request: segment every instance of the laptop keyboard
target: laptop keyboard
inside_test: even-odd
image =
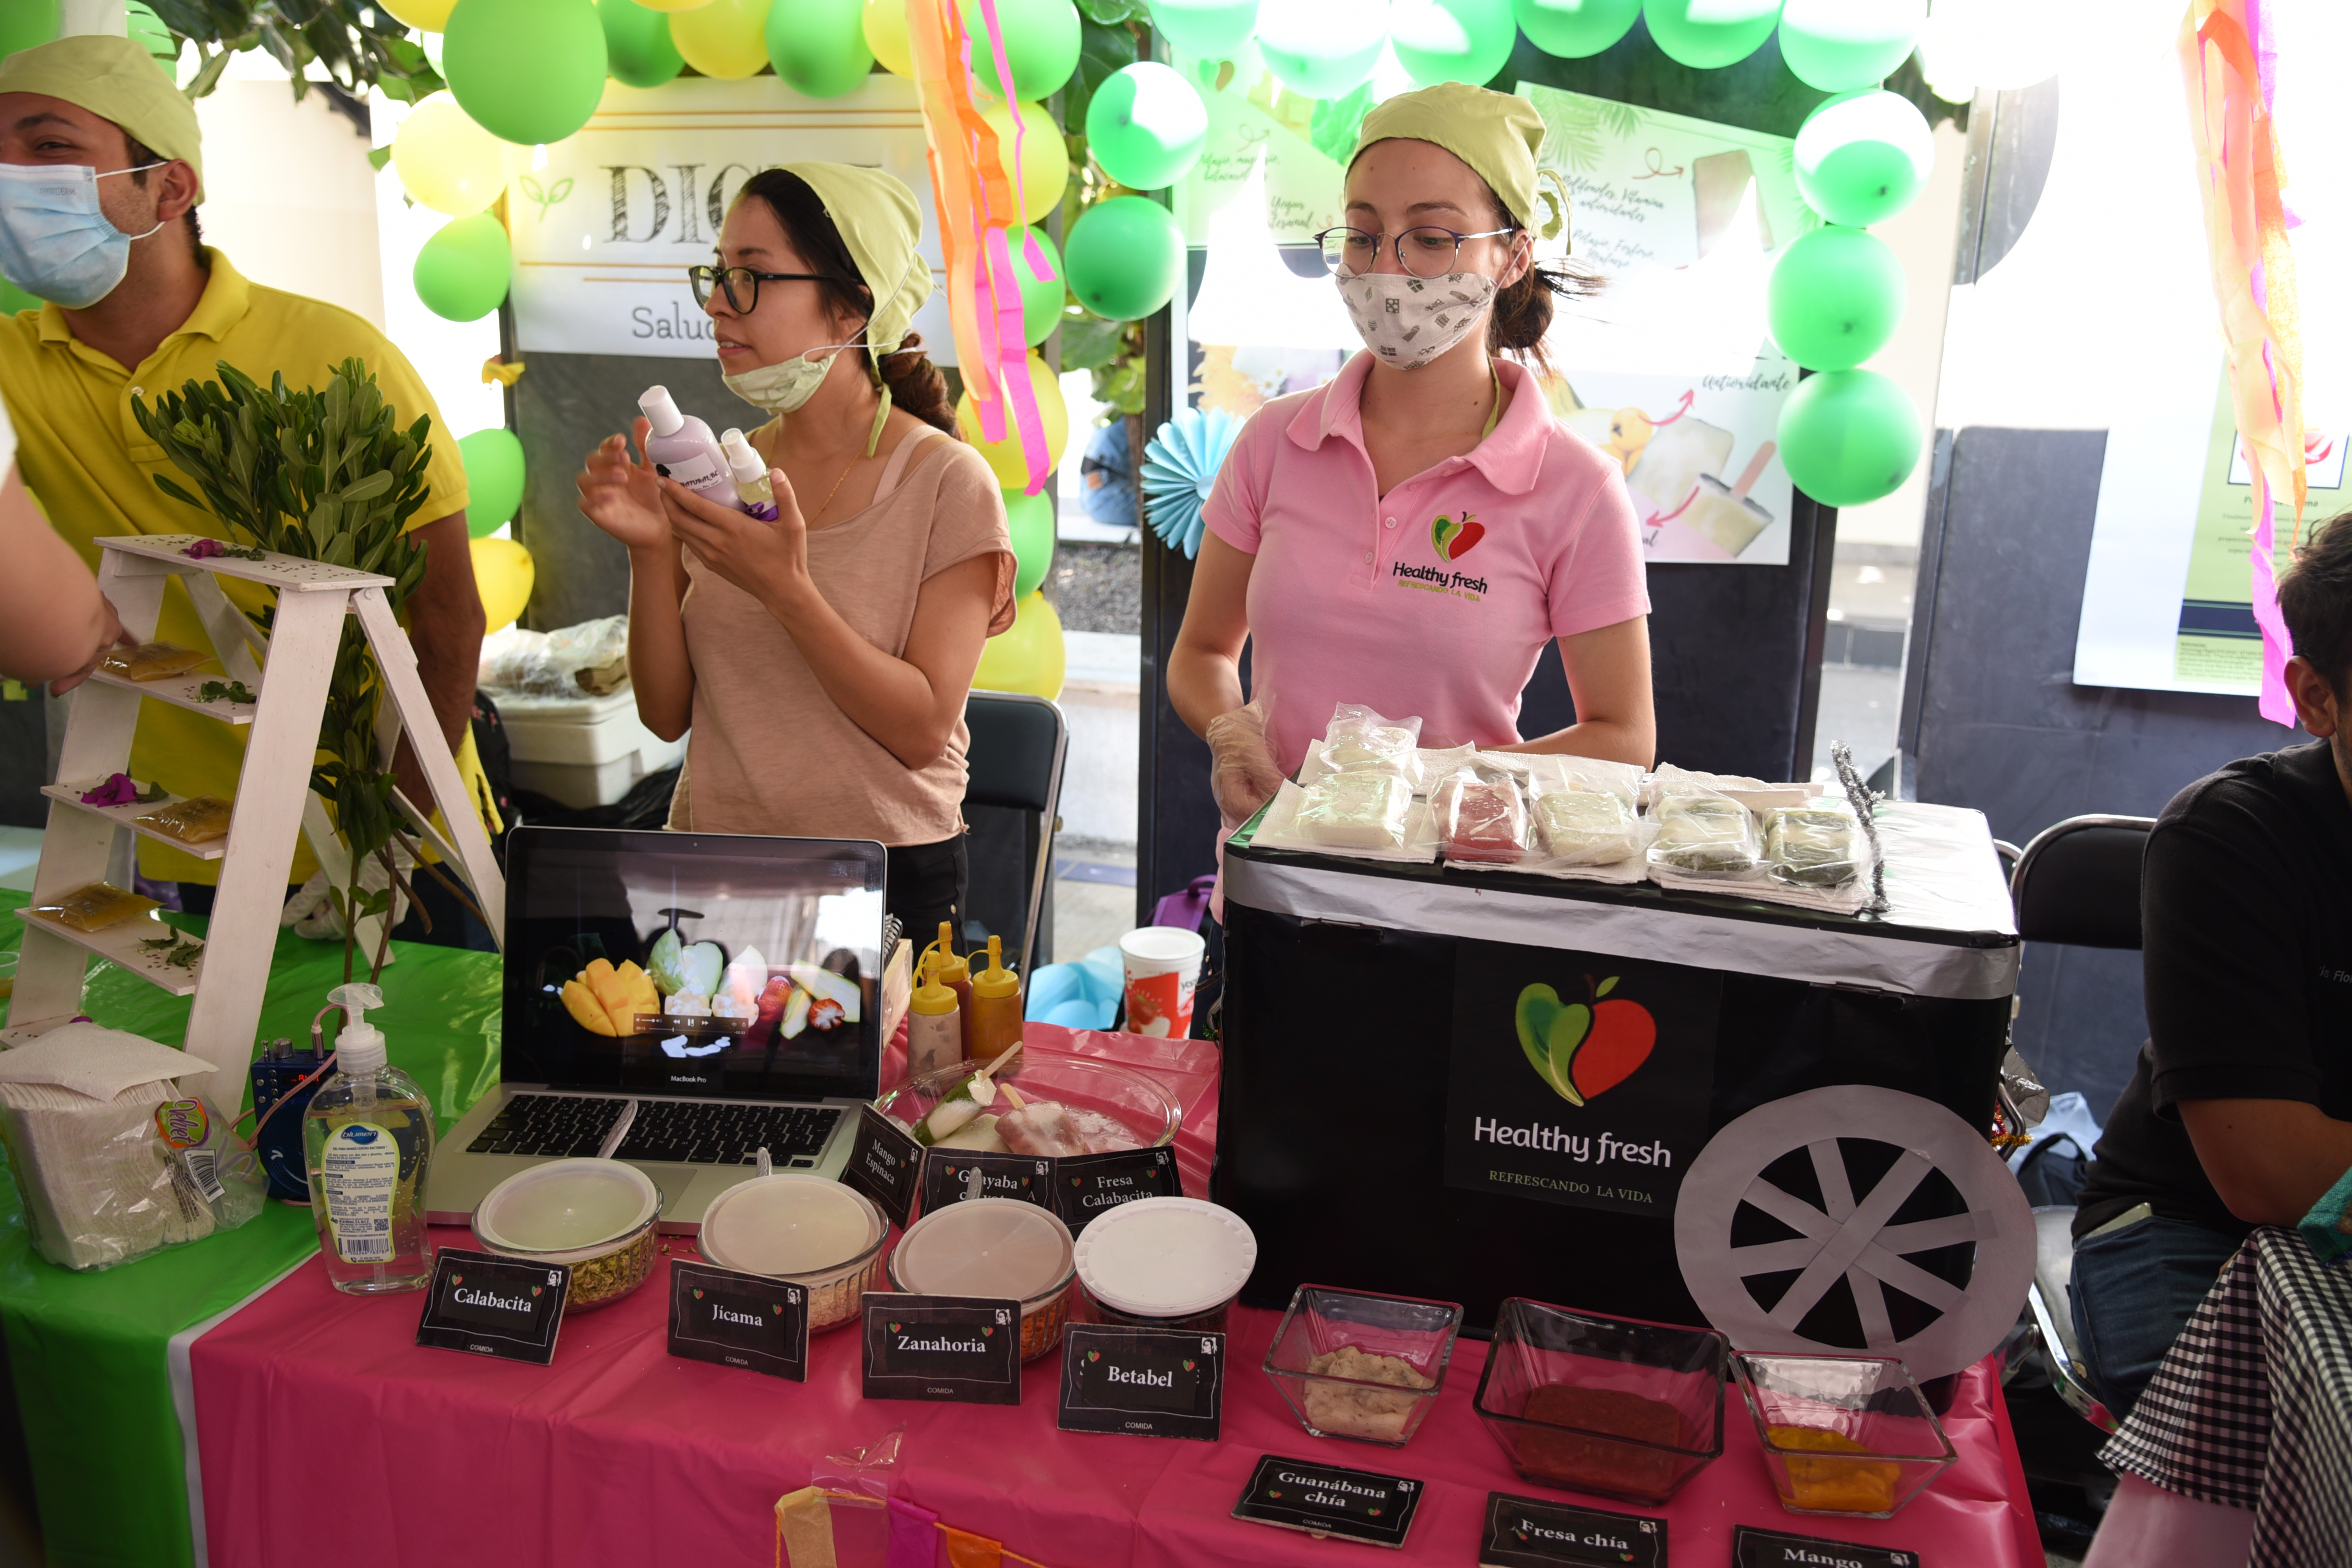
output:
[[[632,1124],[614,1156],[649,1163],[751,1164],[764,1145],[777,1168],[813,1168],[843,1113],[835,1108],[730,1102],[640,1100]],[[468,1147],[470,1152],[593,1158],[629,1102],[625,1099],[568,1095],[521,1094],[513,1096]]]

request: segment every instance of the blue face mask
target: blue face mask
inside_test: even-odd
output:
[[[131,243],[137,237],[119,231],[101,211],[96,181],[102,175],[87,165],[0,163],[0,276],[29,293],[69,310],[90,307],[107,296],[125,277]],[[110,175],[136,170],[107,171]]]

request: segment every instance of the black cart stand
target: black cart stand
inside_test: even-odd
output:
[[[1701,1321],[1676,1264],[1671,1219],[1681,1173],[1717,1128],[1762,1103],[1829,1084],[1868,1084],[1917,1094],[1989,1127],[2021,954],[2006,887],[1980,813],[1890,802],[1878,807],[1890,910],[1874,917],[1819,913],[1726,896],[1254,848],[1246,827],[1227,844],[1224,890],[1228,969],[1216,1197],[1253,1226],[1261,1251],[1244,1301],[1279,1307],[1302,1281],[1460,1301],[1474,1332],[1488,1327],[1507,1295],[1670,1322]],[[1837,1130],[1856,1193],[1901,1152],[1859,1128]],[[1837,1290],[1803,1324],[1811,1338],[1861,1344],[1850,1298]],[[1766,1179],[1812,1204],[1835,1204],[1802,1152],[1767,1169]],[[1895,1216],[1905,1221],[1960,1212],[1958,1196],[1935,1176]],[[1911,1259],[1957,1284],[1968,1279],[1971,1246]],[[1760,1211],[1742,1209],[1737,1245],[1796,1236]],[[1769,1275],[1748,1282],[1768,1307],[1779,1287]]]

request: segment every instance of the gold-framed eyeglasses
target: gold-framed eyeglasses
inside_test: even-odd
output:
[[[1421,226],[1391,237],[1348,226],[1329,228],[1316,236],[1326,268],[1332,272],[1367,273],[1376,268],[1384,247],[1392,248],[1405,272],[1424,279],[1439,277],[1454,270],[1461,244],[1469,239],[1506,236],[1519,232],[1515,226],[1467,235],[1433,226]]]

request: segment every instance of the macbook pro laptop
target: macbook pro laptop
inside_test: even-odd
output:
[[[857,1107],[877,1094],[882,1045],[880,982],[886,952],[885,848],[877,842],[520,826],[509,837],[501,1079],[437,1147],[427,1175],[426,1207],[433,1223],[462,1224],[496,1184],[540,1161],[573,1156],[613,1156],[644,1169],[664,1194],[661,1231],[694,1233],[713,1197],[752,1174],[763,1146],[774,1169],[836,1176],[845,1162]]]

